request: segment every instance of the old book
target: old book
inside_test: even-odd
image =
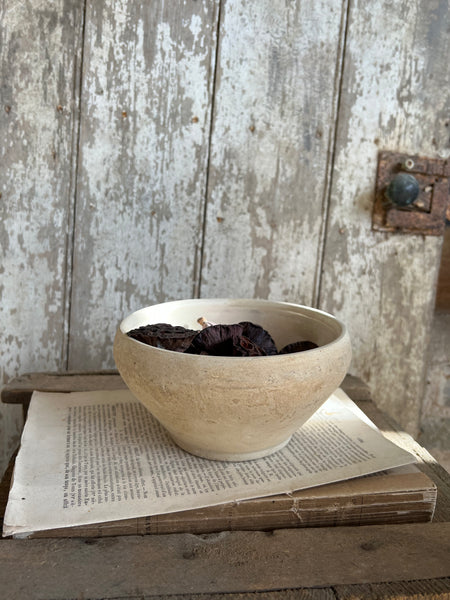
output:
[[[412,465],[390,470],[383,473],[285,494],[252,499],[179,512],[40,531],[30,534],[30,538],[67,537],[95,537],[127,535],[182,533],[202,534],[231,530],[270,530],[284,528],[426,522],[432,520],[436,502],[436,486],[429,477]]]
[[[16,464],[2,534],[23,537],[93,536],[180,532],[202,533],[235,529],[243,530],[352,524],[391,523],[432,520],[436,498],[436,489],[432,481],[412,464],[416,461],[411,454],[387,440],[343,392],[339,389],[295,435],[286,447],[269,457],[241,463],[210,461],[189,455],[177,447],[158,423],[126,390],[66,394],[38,393],[33,396]]]

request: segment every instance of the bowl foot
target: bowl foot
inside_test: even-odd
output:
[[[173,435],[170,434],[174,442],[182,449],[194,455],[211,460],[234,462],[253,460],[267,456],[276,452],[286,446],[290,440],[291,436],[279,444],[271,447],[255,451],[238,453],[226,452],[219,452],[203,448],[187,443]]]

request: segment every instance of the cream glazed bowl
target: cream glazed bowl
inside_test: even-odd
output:
[[[132,313],[121,322],[114,340],[114,360],[121,376],[132,393],[164,427],[179,446],[190,453],[209,459],[235,461],[255,459],[271,454],[286,445],[295,431],[302,426],[340,385],[345,376],[351,360],[351,346],[346,326],[332,315],[319,310],[291,303],[248,299],[188,299],[149,306]],[[128,336],[127,332],[147,324],[166,323],[193,329],[202,329],[196,320],[201,317],[213,323],[229,324],[247,321],[260,325],[270,333],[279,350],[286,345],[301,340],[311,340],[318,348],[295,353],[266,356],[230,357],[189,354],[153,347]]]

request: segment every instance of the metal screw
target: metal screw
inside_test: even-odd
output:
[[[408,169],[406,170],[411,170],[414,168],[415,164],[413,160],[409,158],[409,159],[406,160],[404,164],[404,168]]]

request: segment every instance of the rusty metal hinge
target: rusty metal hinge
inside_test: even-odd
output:
[[[392,152],[382,151],[379,156],[376,185],[375,201],[372,218],[372,228],[377,231],[411,233],[427,235],[442,235],[445,229],[446,219],[450,221],[449,183],[450,175],[450,160],[433,159]]]

